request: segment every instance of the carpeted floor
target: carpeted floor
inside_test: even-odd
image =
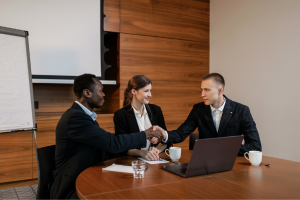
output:
[[[37,189],[37,185],[32,185],[28,186],[18,187],[13,188],[5,189],[0,190],[0,200],[31,200],[36,199]]]

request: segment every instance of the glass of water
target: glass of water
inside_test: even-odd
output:
[[[146,164],[145,161],[139,160],[134,160],[136,161],[132,161],[132,165],[134,173],[133,174],[134,178],[144,178],[144,172],[146,168]]]

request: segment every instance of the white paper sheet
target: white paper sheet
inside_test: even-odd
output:
[[[111,166],[104,168],[101,170],[111,171],[118,172],[129,173],[133,173],[133,169],[132,166],[128,166],[120,165],[112,164]]]
[[[160,158],[160,160],[158,161],[150,161],[141,157],[139,157],[137,158],[146,162],[146,163],[153,164],[168,163],[170,162],[168,161]]]

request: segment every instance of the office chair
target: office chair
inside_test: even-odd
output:
[[[47,185],[53,181],[53,171],[55,168],[55,145],[51,145],[53,146],[49,146],[37,149],[37,155],[38,175],[38,187],[36,199],[50,199],[49,186]]]
[[[199,134],[197,133],[193,133],[190,135],[189,142],[189,150],[193,150],[196,138],[197,139],[199,139]]]

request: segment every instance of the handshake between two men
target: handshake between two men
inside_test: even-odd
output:
[[[151,142],[153,144],[157,144],[162,141],[160,140],[165,140],[167,135],[165,130],[158,126],[153,126],[146,130],[145,131],[147,140]],[[167,145],[165,143],[164,145],[160,144],[160,145],[155,147],[151,147],[147,150],[145,150],[141,151],[141,156],[146,159],[149,160],[154,161],[159,160],[159,153],[160,153],[166,149]]]

